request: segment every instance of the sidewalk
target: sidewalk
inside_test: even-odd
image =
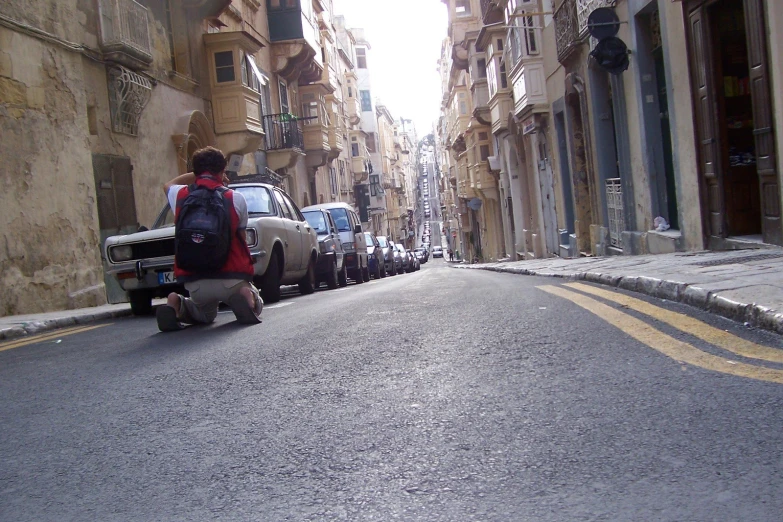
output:
[[[59,328],[110,319],[128,316],[132,315],[129,303],[120,304],[109,304],[96,307],[42,313],[0,317],[0,341],[14,339]],[[153,305],[161,304],[166,302],[162,299],[153,300]]]
[[[783,249],[772,249],[717,252],[686,252],[657,255],[596,257],[570,259],[553,258],[471,265],[461,264],[454,267],[465,269],[480,269],[526,275],[547,276],[581,280],[613,286],[663,299],[684,303],[737,321],[783,334]]]

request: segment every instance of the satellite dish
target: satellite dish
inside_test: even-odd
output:
[[[590,35],[600,41],[607,38],[616,36],[619,31],[620,21],[613,8],[603,7],[594,9],[590,14],[587,21],[587,27]]]

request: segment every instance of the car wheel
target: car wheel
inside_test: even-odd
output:
[[[137,290],[133,291],[129,291],[128,294],[132,314],[138,316],[142,316],[151,315],[152,311],[152,293],[148,290]]]
[[[315,267],[315,261],[311,258],[308,264],[307,271],[306,275],[300,280],[298,284],[300,293],[304,295],[311,294],[315,291],[316,286]]]
[[[348,282],[347,268],[344,263],[341,271],[339,272],[338,277],[338,283],[340,287],[344,287],[347,286]]]
[[[280,301],[280,282],[279,261],[277,253],[273,253],[266,270],[264,277],[261,291],[263,300],[267,303],[274,303]]]
[[[329,289],[333,289],[337,288],[340,281],[340,276],[341,276],[340,272],[337,267],[337,263],[335,259],[332,263],[331,269],[327,276],[326,282]]]

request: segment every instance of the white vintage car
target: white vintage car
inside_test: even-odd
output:
[[[316,286],[315,270],[319,251],[316,233],[307,222],[299,209],[287,194],[275,186],[263,183],[236,183],[228,186],[246,198],[248,210],[247,242],[255,264],[254,284],[260,289],[265,302],[270,303],[280,300],[280,285],[298,284],[302,293],[312,293]],[[114,277],[127,293],[134,315],[145,315],[152,312],[152,298],[165,296],[172,291],[184,292],[183,286],[177,283],[173,275],[174,253],[174,215],[166,203],[151,230],[107,238],[104,244],[104,255],[107,273]]]

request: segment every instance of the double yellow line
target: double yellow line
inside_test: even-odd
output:
[[[49,333],[36,335],[4,343],[0,343],[0,352],[27,345],[48,341],[62,337],[92,330],[106,326],[109,324],[102,324],[100,325],[75,327],[60,329]]]
[[[646,315],[724,350],[746,358],[776,363],[783,363],[783,351],[753,343],[688,316],[652,305],[639,299],[580,283],[570,283],[563,286],[580,291],[574,292],[562,287],[549,285],[537,287],[541,290],[568,300],[598,316],[640,342],[680,362],[727,374],[783,384],[783,370],[774,369],[726,359],[700,350],[689,344],[674,338],[654,328],[641,320],[585,295],[590,294]]]

